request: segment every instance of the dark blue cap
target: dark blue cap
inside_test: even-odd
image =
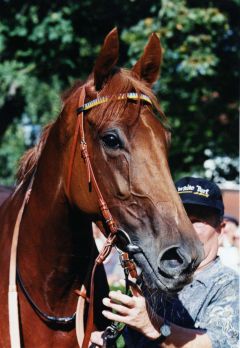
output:
[[[175,183],[177,190],[184,205],[185,204],[189,204],[200,205],[208,207],[215,208],[218,212],[222,217],[224,213],[224,208],[222,196],[220,189],[215,183],[206,179],[200,178],[188,177],[184,177]]]

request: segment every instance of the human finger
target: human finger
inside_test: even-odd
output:
[[[98,346],[98,347],[102,347],[103,345],[103,337],[102,339],[103,330],[102,332],[98,331],[94,331],[96,332],[92,332],[90,340],[90,348],[92,343],[93,344],[94,344]]]
[[[113,310],[114,310],[118,313],[122,315],[128,315],[129,313],[129,308],[125,306],[118,304],[114,302],[108,298],[104,298],[102,302],[103,302],[104,305],[112,309]]]
[[[132,308],[135,306],[135,300],[134,298],[127,295],[123,294],[119,291],[110,291],[109,296],[111,300],[118,301],[122,304],[126,305],[127,307]]]
[[[104,310],[103,312],[102,310],[102,314],[108,319],[112,321],[116,321],[118,322],[127,324],[128,322],[127,318],[128,318],[127,316],[123,316],[109,311]]]

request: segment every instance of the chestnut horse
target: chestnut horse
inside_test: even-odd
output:
[[[84,87],[86,93],[84,104],[94,100],[89,109],[84,111],[84,125],[89,155],[98,185],[119,230],[119,247],[129,243],[139,251],[134,254],[135,263],[141,268],[143,280],[148,288],[172,292],[177,290],[187,283],[202,258],[202,248],[182,205],[171,178],[167,158],[169,142],[169,131],[164,125],[165,121],[151,87],[158,77],[161,59],[161,48],[159,40],[156,35],[152,34],[142,56],[131,71],[116,67],[119,46],[117,30],[113,29],[106,38],[91,75],[83,85],[77,84],[64,96],[62,110],[57,120],[46,129],[38,145],[27,153],[23,159],[19,173],[19,183],[15,191],[1,206],[0,263],[1,284],[0,295],[0,348],[10,347],[8,315],[8,285],[10,250],[14,225],[30,181],[34,177],[31,195],[21,220],[17,253],[17,269],[22,281],[18,280],[21,345],[26,348],[55,347],[77,347],[75,322],[70,320],[66,324],[48,320],[39,314],[36,306],[47,315],[55,317],[70,317],[75,311],[77,297],[74,291],[83,284],[97,254],[92,232],[92,221],[96,222],[105,233],[109,233],[101,215],[95,190],[90,190],[84,160],[81,155],[81,144],[78,139],[74,151],[74,160],[71,165],[72,147],[77,119],[76,110],[80,108],[79,97]],[[101,300],[108,292],[107,280],[103,268],[99,267],[95,279],[95,327],[102,330],[107,324],[101,313],[102,308]],[[154,114],[153,109],[160,113],[159,120]]]

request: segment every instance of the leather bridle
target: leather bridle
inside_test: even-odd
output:
[[[104,200],[96,180],[92,167],[87,147],[84,129],[84,111],[88,110],[96,106],[107,102],[110,100],[123,100],[125,99],[142,100],[152,105],[150,98],[146,95],[134,93],[121,94],[110,98],[108,97],[104,97],[98,98],[88,103],[84,104],[86,93],[85,86],[82,86],[79,98],[79,106],[76,112],[77,112],[78,117],[73,140],[70,158],[70,162],[67,185],[67,191],[70,196],[70,185],[72,169],[76,150],[78,133],[80,137],[81,154],[86,166],[89,189],[92,185],[97,195],[98,203],[103,218],[109,232],[107,239],[103,248],[96,259],[92,272],[90,286],[90,291],[88,317],[82,348],[87,348],[89,343],[90,337],[93,327],[93,308],[94,286],[94,276],[96,267],[104,261],[110,253],[113,245],[116,239],[116,235],[118,231],[116,224],[105,201]],[[125,264],[127,268],[129,265],[129,271],[134,278],[137,275],[135,267],[130,261],[127,265],[126,262],[127,258],[125,255]]]
[[[17,262],[16,257],[19,231],[24,211],[27,205],[31,192],[35,176],[36,168],[27,190],[21,207],[18,214],[14,228],[10,260],[8,301],[9,311],[9,324],[11,348],[20,348],[19,318],[18,307],[18,298],[16,282],[17,280],[25,296],[35,311],[43,320],[57,324],[69,324],[76,318],[76,329],[79,346],[83,348],[87,348],[89,343],[91,333],[93,329],[94,317],[93,305],[94,291],[94,279],[95,271],[98,265],[102,264],[110,253],[113,246],[116,241],[116,236],[119,231],[99,188],[93,170],[88,152],[84,129],[84,112],[96,106],[107,102],[111,100],[123,100],[125,99],[143,101],[152,104],[150,98],[144,94],[132,93],[121,94],[116,96],[98,98],[85,104],[86,89],[84,84],[81,88],[78,105],[76,112],[78,116],[72,144],[70,152],[70,158],[66,189],[68,198],[70,199],[70,189],[73,166],[78,141],[80,136],[80,145],[81,155],[84,160],[86,166],[89,188],[90,190],[92,185],[96,193],[99,207],[104,221],[107,227],[108,235],[102,250],[96,258],[92,271],[90,283],[90,295],[88,300],[84,284],[80,290],[75,291],[79,296],[79,300],[76,312],[72,316],[66,317],[59,317],[50,316],[41,311],[31,298],[24,286],[21,278],[16,266]],[[133,278],[137,278],[137,274],[135,265],[126,252],[122,254],[122,264],[125,269]],[[138,246],[132,244],[127,233],[123,231],[128,240],[128,251],[131,255],[142,251]],[[87,298],[89,304],[86,328],[84,338],[83,337],[83,325],[84,303]]]

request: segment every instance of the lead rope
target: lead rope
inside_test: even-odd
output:
[[[14,228],[11,247],[10,256],[9,278],[8,299],[9,326],[10,338],[10,344],[12,348],[21,348],[20,337],[19,320],[18,299],[18,295],[16,281],[16,273],[17,251],[18,239],[19,235],[20,225],[24,212],[26,206],[29,200],[30,195],[35,177],[36,169],[28,186],[28,188],[25,194],[23,202],[19,211],[17,217]]]

